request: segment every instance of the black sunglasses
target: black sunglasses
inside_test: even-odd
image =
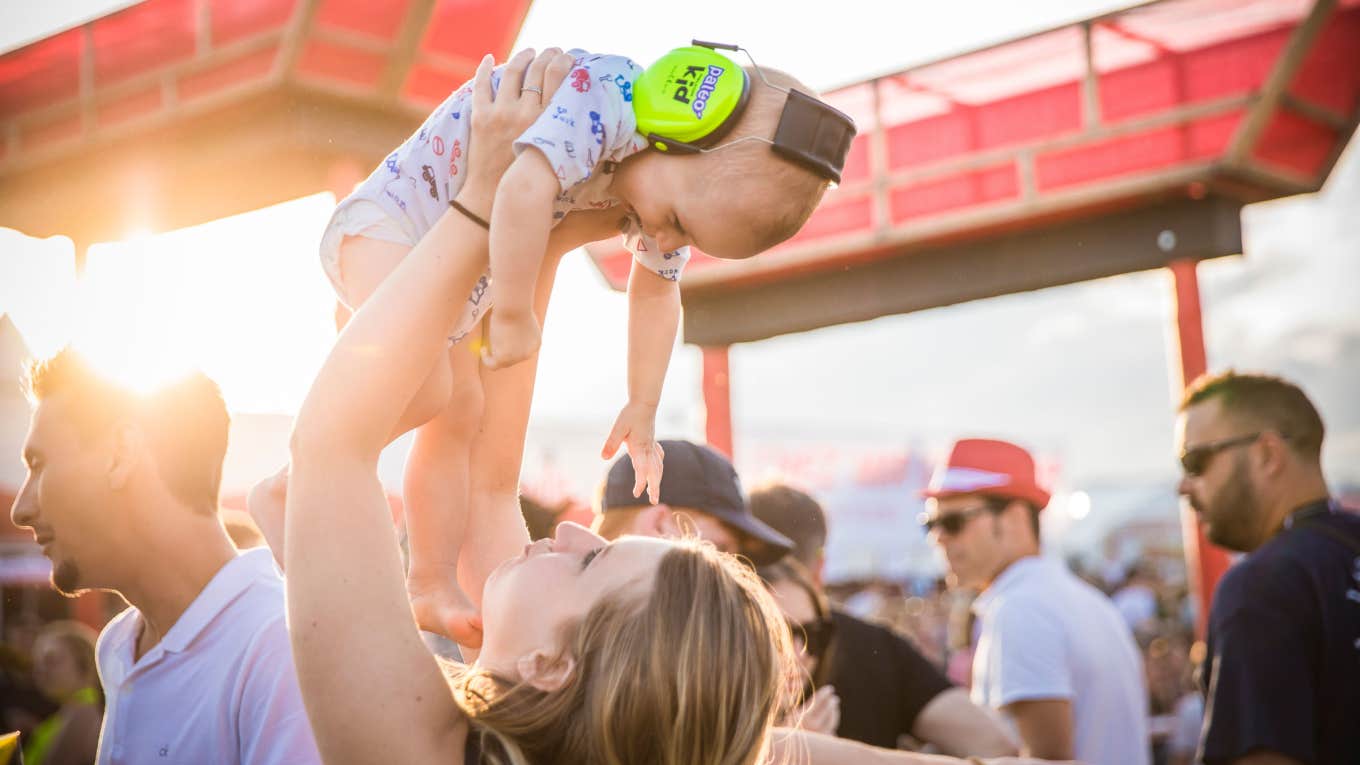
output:
[[[801,641],[807,654],[820,660],[825,655],[834,634],[834,623],[828,619],[819,618],[813,621],[802,623],[788,621],[788,625],[794,639]]]
[[[923,514],[918,518],[927,534],[938,528],[941,533],[952,535],[957,534],[975,517],[984,512],[995,511],[995,506],[991,504],[981,504],[963,510],[932,516]]]
[[[1196,477],[1202,475],[1207,468],[1213,456],[1225,450],[1253,443],[1263,435],[1263,431],[1251,434],[1214,441],[1187,449],[1181,453],[1179,459],[1183,471],[1187,476]]]

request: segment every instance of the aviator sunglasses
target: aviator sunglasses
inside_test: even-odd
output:
[[[1215,455],[1225,450],[1253,443],[1263,435],[1264,431],[1210,442],[1186,449],[1179,457],[1180,464],[1185,475],[1195,477],[1202,475]],[[1289,438],[1281,434],[1281,438]]]
[[[922,513],[918,519],[927,534],[937,529],[944,534],[953,535],[959,533],[975,517],[984,512],[995,511],[995,505],[988,503],[973,506],[966,509],[932,516]]]

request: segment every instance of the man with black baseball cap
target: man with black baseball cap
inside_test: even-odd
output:
[[[679,536],[685,523],[677,518],[685,515],[699,536],[726,552],[741,553],[757,565],[776,562],[792,549],[792,541],[753,516],[742,492],[738,476],[730,461],[710,447],[681,440],[662,440],[665,467],[660,487],[658,505],[649,505],[646,496],[634,496],[636,479],[630,458],[619,458],[609,469],[594,530],[608,540],[627,534],[664,537]]]

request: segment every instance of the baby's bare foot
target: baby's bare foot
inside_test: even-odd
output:
[[[423,630],[443,635],[468,648],[480,647],[482,640],[482,628],[481,619],[477,609],[457,585],[452,580],[442,579],[414,578],[408,579],[408,594],[418,627]]]

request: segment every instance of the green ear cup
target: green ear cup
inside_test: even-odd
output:
[[[689,46],[672,50],[643,72],[633,84],[633,105],[639,132],[648,137],[655,149],[690,153],[711,145],[735,123],[749,98],[750,84],[746,72],[724,55],[705,47]]]

